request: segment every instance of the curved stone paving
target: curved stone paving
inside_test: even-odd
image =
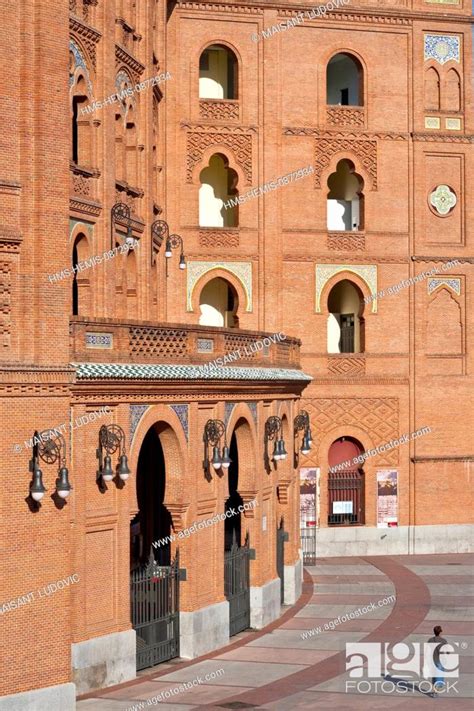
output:
[[[289,609],[278,621],[261,631],[242,634],[226,648],[189,662],[174,662],[156,668],[132,682],[86,697],[76,704],[79,711],[90,709],[132,711],[133,705],[143,702],[143,708],[158,708],[176,711],[209,709],[256,708],[278,711],[293,709],[400,709],[407,708],[472,709],[474,693],[474,598],[473,555],[427,555],[320,559],[317,565],[306,570],[303,594],[295,607]],[[435,624],[441,624],[445,638],[460,645],[460,677],[457,683],[458,694],[432,699],[413,685],[407,685],[406,694],[345,692],[345,642],[427,642]],[[223,675],[188,692],[179,693],[167,702],[149,706],[146,702],[161,692],[223,668]],[[304,639],[304,633],[373,602],[376,607],[363,615]],[[397,602],[382,606],[376,604],[394,593]]]

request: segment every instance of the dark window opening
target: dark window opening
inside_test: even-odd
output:
[[[238,491],[238,450],[235,432],[232,436],[229,451],[232,462],[228,470],[228,477],[229,497],[225,503],[225,513],[233,508],[237,510],[238,506],[243,504],[243,500]],[[239,547],[241,546],[241,514],[237,513],[225,519],[225,550],[230,550],[234,539]]]
[[[345,105],[343,106],[349,105],[349,90],[348,88],[345,88],[341,89],[341,105]]]
[[[72,262],[73,266],[73,271],[72,296],[72,315],[78,315],[79,301],[78,287],[77,278],[77,272],[76,268],[78,263],[78,256],[77,245],[75,244],[73,248]]]

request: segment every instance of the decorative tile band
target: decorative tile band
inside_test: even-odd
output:
[[[374,297],[372,301],[372,313],[377,313],[377,301],[376,297],[377,291],[377,267],[374,265],[332,264],[316,264],[316,313],[321,313],[321,294],[327,282],[336,274],[346,271],[357,275],[363,280],[369,289],[372,296]]]
[[[113,333],[86,332],[85,337],[85,344],[86,348],[105,349],[113,349]]]
[[[192,301],[194,289],[197,283],[201,277],[210,271],[220,269],[228,271],[238,279],[243,288],[247,298],[246,312],[252,312],[253,308],[252,303],[252,266],[251,262],[218,262],[188,261],[187,266],[187,310],[192,312]]]
[[[446,286],[459,296],[460,296],[461,292],[461,280],[458,278],[433,278],[428,280],[427,286],[428,294],[432,293],[437,289],[442,286]]]

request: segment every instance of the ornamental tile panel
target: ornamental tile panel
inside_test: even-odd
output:
[[[375,298],[377,293],[377,267],[373,265],[335,264],[316,264],[316,313],[321,313],[321,294],[327,282],[336,274],[346,271],[358,275],[367,285],[373,298],[372,305],[372,312],[377,313],[377,299]]]
[[[430,195],[430,203],[439,215],[445,216],[453,209],[457,202],[456,195],[448,185],[438,185],[434,191]]]
[[[451,290],[459,296],[460,296],[461,292],[461,280],[458,278],[444,278],[432,278],[428,280],[427,289],[429,294],[433,293],[437,289],[442,286],[444,286]]]
[[[133,439],[134,435],[139,423],[145,412],[149,409],[149,405],[130,405],[130,446]]]
[[[188,417],[188,404],[177,404],[168,406],[177,414],[183,428],[184,434],[185,432],[186,441],[188,441],[189,428]]]
[[[425,34],[424,39],[424,57],[425,61],[429,60],[433,60],[442,65],[450,61],[460,62],[460,37],[455,35],[439,35]]]
[[[251,262],[219,262],[187,261],[187,310],[192,312],[192,298],[194,289],[196,284],[203,275],[214,269],[222,269],[231,273],[238,279],[242,286],[247,297],[247,301],[246,312],[252,312],[252,266]]]

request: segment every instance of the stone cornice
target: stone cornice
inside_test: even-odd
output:
[[[474,20],[471,16],[462,14],[446,13],[444,6],[440,8],[440,13],[432,10],[413,10],[405,7],[389,9],[372,8],[363,6],[347,10],[346,6],[342,12],[330,10],[325,17],[318,20],[306,18],[306,22],[310,22],[323,25],[333,18],[336,22],[347,21],[359,21],[394,24],[410,27],[415,20],[439,22],[464,23],[472,24]],[[249,0],[235,0],[231,3],[227,1],[219,2],[215,0],[176,0],[175,9],[182,9],[221,13],[226,12],[262,15],[266,9],[277,10],[280,17],[291,17],[307,10],[312,10],[317,3],[297,2],[290,3],[276,0],[260,0],[256,3]]]
[[[335,253],[327,256],[301,255],[283,254],[283,261],[288,262],[307,262],[317,264],[333,264],[336,260],[340,263],[349,265],[353,263],[355,264],[364,263],[377,265],[386,263],[395,264],[409,264],[409,257],[388,257],[361,255],[359,252],[351,257],[350,253],[345,252],[343,253]]]
[[[189,121],[180,121],[180,128],[196,131],[210,132],[217,131],[221,133],[237,134],[258,133],[258,126],[253,125],[249,126],[237,125],[233,126],[224,124],[220,125],[196,123]]]
[[[459,143],[474,143],[474,135],[467,135],[463,136],[450,134],[435,134],[417,133],[413,133],[412,137],[414,141],[427,142],[437,142],[444,143],[442,142]]]
[[[123,47],[117,44],[115,46],[115,50],[116,68],[118,69],[120,66],[125,65],[130,69],[136,80],[139,78],[145,69],[145,66],[143,65],[135,58]]]
[[[413,463],[429,462],[442,461],[467,462],[474,461],[474,455],[441,455],[437,456],[417,456],[410,458]]]
[[[21,193],[22,185],[18,182],[0,178],[0,194],[10,194],[15,195]]]
[[[452,256],[448,257],[440,256],[412,256],[411,260],[415,262],[449,262],[455,259],[461,263],[465,263],[474,264],[474,257]]]
[[[73,212],[88,215],[92,217],[98,217],[102,209],[102,205],[99,203],[74,196],[70,198],[69,204],[70,206],[70,212]]]
[[[396,140],[398,141],[407,140],[411,137],[409,133],[386,132],[368,132],[364,130],[358,130],[351,127],[347,130],[342,130],[339,128],[333,130],[329,128],[290,126],[283,126],[282,131],[283,135],[291,135],[295,136],[299,135],[312,136],[320,139],[325,138],[351,140],[373,140],[377,138],[384,140]]]

